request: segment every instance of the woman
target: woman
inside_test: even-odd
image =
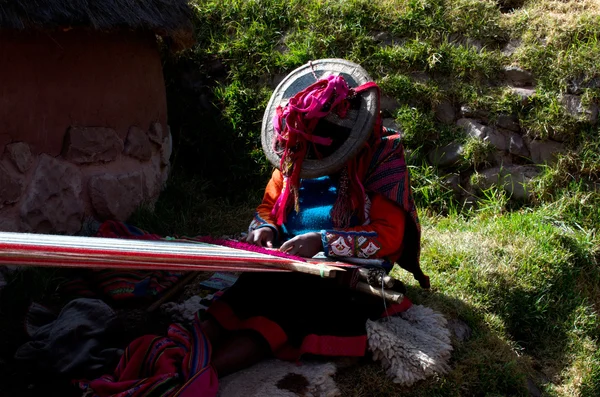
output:
[[[399,135],[380,126],[379,119],[379,91],[361,66],[343,60],[325,59],[300,67],[285,78],[275,91],[265,113],[262,134],[263,150],[276,168],[250,226],[246,241],[262,247],[278,249],[291,255],[311,257],[322,251],[328,256],[384,259],[388,269],[397,261],[414,275],[423,287],[429,288],[429,280],[421,271],[418,264],[420,231]],[[249,273],[244,275],[210,307],[202,328],[213,346],[212,365],[220,376],[235,372],[269,356],[295,361],[305,354],[332,356],[364,356],[367,346],[365,322],[403,309],[389,306],[385,314],[382,300],[356,292],[331,280],[298,273]]]

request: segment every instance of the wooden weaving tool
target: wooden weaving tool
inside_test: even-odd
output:
[[[317,258],[301,261],[283,257],[201,242],[125,239],[98,237],[90,237],[0,232],[0,264],[5,265],[63,267],[137,269],[175,271],[219,271],[242,272],[252,271],[271,272],[286,272],[293,271],[316,275],[327,278],[335,278],[337,274],[358,269],[357,265]],[[355,286],[358,290],[380,296],[392,301],[402,300],[393,290],[388,294],[380,289],[375,293],[367,283],[360,282]]]

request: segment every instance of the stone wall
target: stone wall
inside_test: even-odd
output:
[[[461,104],[442,101],[433,108],[436,118],[442,123],[453,124],[464,132],[464,136],[449,144],[431,149],[426,155],[430,164],[438,166],[447,177],[446,182],[447,186],[454,190],[456,197],[469,202],[482,190],[501,185],[510,197],[520,200],[526,200],[530,198],[529,182],[541,173],[541,164],[553,164],[558,153],[564,153],[567,149],[566,139],[558,134],[551,134],[549,139],[533,139],[526,134],[517,115],[513,114],[503,114],[491,116],[485,111],[470,108]],[[598,120],[598,105],[593,103],[585,107],[582,102],[582,88],[574,81],[566,93],[557,98],[567,116],[577,120],[596,124]],[[525,106],[536,93],[534,75],[517,67],[505,67],[503,76],[505,87],[518,96]],[[477,167],[465,166],[465,146],[464,142],[469,139],[475,139],[486,143],[491,150],[486,157]],[[381,102],[382,113],[392,115],[399,106],[394,98],[384,97]],[[392,118],[383,119],[384,125],[401,130]],[[595,88],[600,88],[600,80]],[[418,76],[421,80],[428,77]]]
[[[141,204],[155,202],[167,178],[172,144],[167,122],[166,93],[161,61],[155,36],[150,32],[110,32],[80,31],[75,29],[65,32],[0,32],[0,230],[10,231],[71,234],[79,232],[87,218],[125,220]]]
[[[9,231],[76,234],[81,228],[85,219],[91,217],[98,220],[111,219],[126,220],[140,204],[154,204],[167,179],[173,139],[168,128],[164,128],[158,123],[153,123],[147,130],[132,125],[124,142],[113,129],[102,127],[70,127],[66,132],[62,154],[55,157],[45,153],[33,154],[28,143],[20,142],[7,144],[0,160],[0,230]]]

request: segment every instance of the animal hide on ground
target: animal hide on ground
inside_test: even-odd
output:
[[[309,397],[333,397],[341,395],[332,377],[336,372],[336,366],[332,363],[323,363],[303,362],[299,364],[275,360],[267,360],[252,367],[220,379],[218,397],[262,397],[266,396],[273,397],[294,397],[298,396]]]
[[[409,386],[434,374],[445,374],[449,369],[448,363],[452,350],[450,332],[446,326],[447,322],[442,314],[420,305],[413,305],[411,308],[397,316],[367,322],[368,341],[369,349],[373,354],[373,359],[381,362],[388,375],[392,377],[394,382],[402,385]]]

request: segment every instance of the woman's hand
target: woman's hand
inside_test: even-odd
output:
[[[245,241],[248,243],[263,247],[271,248],[273,247],[274,231],[269,227],[261,227],[250,232],[247,236]]]
[[[312,232],[297,236],[287,241],[280,246],[280,251],[293,255],[304,257],[312,257],[323,250],[321,234],[317,232]]]

